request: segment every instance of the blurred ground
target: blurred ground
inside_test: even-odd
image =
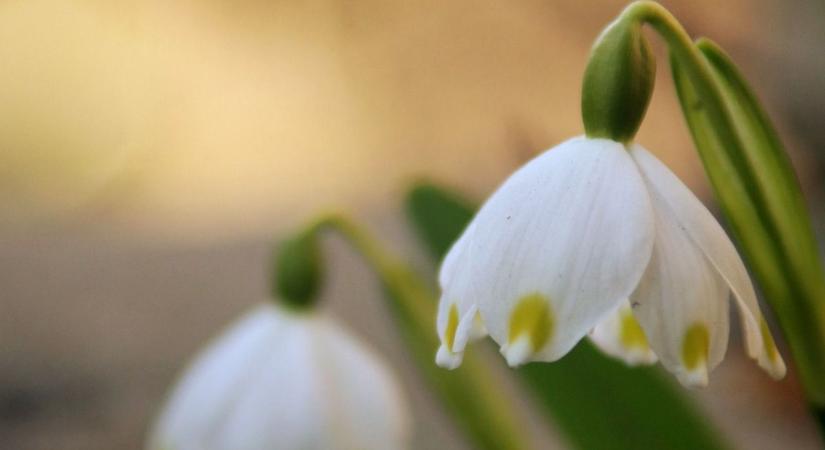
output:
[[[409,180],[424,173],[480,198],[529,156],[581,131],[578,104],[580,78],[592,40],[625,4],[619,1],[422,2],[332,1],[289,2],[153,1],[137,2],[6,0],[0,8],[0,276],[0,449],[140,449],[142,437],[165,391],[184,362],[209,336],[266,293],[265,263],[273,236],[324,208],[349,210],[375,227],[397,250],[416,255],[399,217],[398,198]],[[821,227],[825,223],[822,179],[825,133],[820,124],[825,112],[825,6],[815,0],[664,2],[692,33],[712,36],[740,63],[780,126]],[[734,338],[727,361],[713,375],[711,387],[695,396],[740,449],[817,449],[817,436],[804,411],[794,377],[773,384],[745,360]],[[442,416],[422,392],[385,318],[371,276],[340,246],[333,244],[335,269],[329,292],[330,308],[391,359],[416,401],[418,448],[433,448],[435,442],[461,448]],[[657,91],[639,138],[701,195],[709,192],[678,111],[664,58],[660,62]],[[563,443],[551,433],[541,438],[546,448]]]

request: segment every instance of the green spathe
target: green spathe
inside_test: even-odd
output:
[[[647,108],[653,91],[655,78],[655,60],[648,42],[643,36],[640,22],[620,18],[605,29],[594,44],[584,76],[582,95],[582,113],[586,136],[593,138],[605,138],[625,143],[631,141],[638,130]]]

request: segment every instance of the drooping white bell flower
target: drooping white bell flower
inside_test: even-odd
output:
[[[408,414],[400,389],[388,368],[360,342],[331,321],[311,311],[296,313],[267,302],[238,321],[199,355],[173,391],[152,432],[147,446],[148,450],[395,449],[404,448],[408,437]]]
[[[706,385],[708,372],[720,362],[727,347],[729,298],[734,298],[742,319],[746,352],[774,377],[783,377],[785,367],[759,309],[751,282],[736,250],[712,215],[675,175],[643,148],[606,139],[577,137],[541,154],[514,173],[486,202],[443,261],[439,279],[442,290],[437,325],[442,344],[436,358],[439,365],[450,368],[459,366],[467,341],[486,331],[499,345],[509,364],[515,366],[531,361],[553,361],[562,357],[586,334],[607,353],[633,364],[659,361],[688,386]]]

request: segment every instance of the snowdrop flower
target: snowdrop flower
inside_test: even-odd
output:
[[[733,299],[741,317],[747,354],[774,377],[782,377],[786,369],[763,318],[749,276],[734,247],[713,216],[679,179],[650,153],[638,145],[598,138],[575,137],[544,153],[520,168],[489,198],[445,257],[439,276],[442,292],[436,326],[442,343],[436,358],[440,366],[451,368],[459,366],[467,342],[488,333],[499,345],[508,363],[514,367],[530,361],[554,361],[565,355],[586,334],[603,350],[632,364],[660,362],[686,386],[706,386],[708,373],[722,360],[727,346],[729,323],[729,298]]]
[[[152,450],[365,449],[403,449],[408,433],[408,416],[399,387],[387,367],[361,343],[334,323],[310,311],[295,312],[270,303],[257,308],[233,325],[197,358],[175,388],[153,431],[147,448]]]

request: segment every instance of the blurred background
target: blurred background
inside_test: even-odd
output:
[[[411,181],[423,176],[455,187],[480,200],[527,158],[580,132],[579,83],[592,40],[627,2],[610,0],[440,1],[311,0],[299,2],[254,0],[108,1],[4,0],[0,5],[0,449],[137,449],[176,374],[196,350],[243,310],[265,298],[270,247],[277,235],[330,208],[347,211],[371,226],[395,250],[411,257],[423,272],[434,271],[404,225],[400,200]],[[825,4],[817,0],[663,1],[693,34],[710,36],[728,50],[750,79],[774,119],[793,158],[820,233],[825,225],[823,170],[825,159]],[[804,409],[795,375],[774,383],[743,356],[735,331],[727,357],[706,389],[690,393],[739,449],[818,449],[818,434]],[[416,376],[397,339],[371,274],[339,243],[333,241],[326,307],[388,358],[403,379],[416,413],[416,448],[466,448]],[[657,90],[638,138],[709,203],[709,189],[679,111],[661,48]],[[542,448],[566,448],[562,437],[552,430],[539,432]]]

